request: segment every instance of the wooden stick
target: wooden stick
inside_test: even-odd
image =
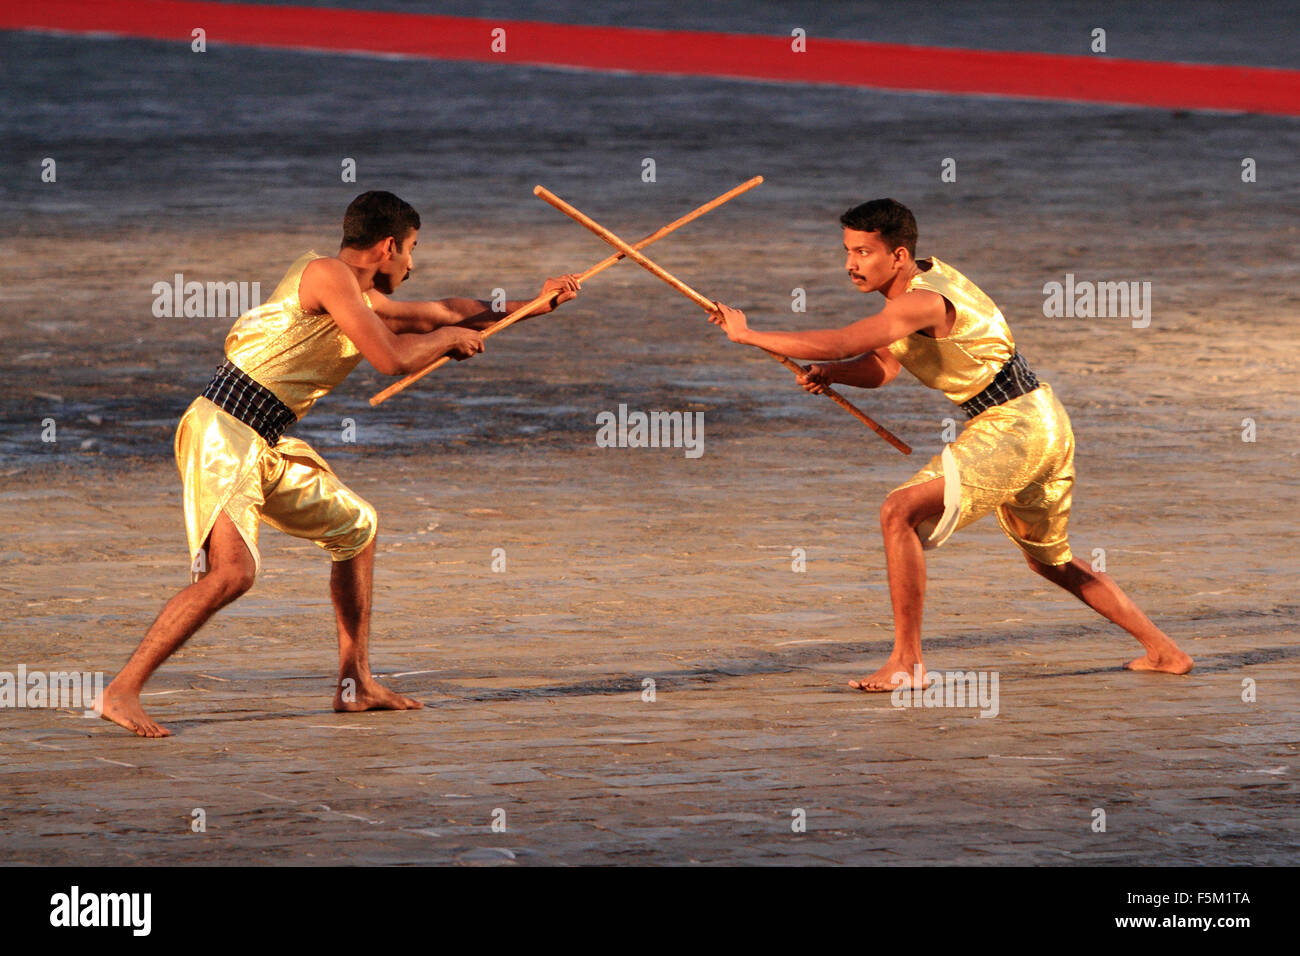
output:
[[[633,247],[638,250],[654,242],[763,182],[763,176],[757,176],[715,198],[637,242]],[[450,356],[443,356],[419,371],[412,373],[378,393],[369,400],[371,407],[376,406],[424,376],[452,360]],[[482,332],[482,337],[487,338],[521,320],[554,297],[556,293],[542,294],[514,312],[491,325]],[[584,281],[613,265],[625,257],[622,251],[608,257],[579,275],[579,282]]]
[[[707,312],[713,314],[716,310],[714,303],[687,285],[627,244],[622,239],[540,185],[534,188],[535,194],[581,224],[693,301]],[[828,385],[823,393],[856,417],[902,453],[910,454],[912,448],[845,399]],[[798,375],[804,373],[801,367],[785,356],[763,349],[770,356]]]

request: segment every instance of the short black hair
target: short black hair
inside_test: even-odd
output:
[[[852,230],[867,232],[878,232],[891,253],[900,246],[905,248],[914,259],[918,232],[916,221],[910,210],[892,198],[884,198],[865,202],[846,211],[840,218],[841,225]]]
[[[412,230],[419,230],[421,223],[420,216],[413,207],[392,193],[384,191],[368,191],[356,197],[348,206],[343,219],[343,234],[342,247],[366,249],[392,235],[400,247]]]

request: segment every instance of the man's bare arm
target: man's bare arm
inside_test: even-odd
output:
[[[723,327],[732,341],[762,348],[779,354],[816,361],[831,361],[847,359],[881,349],[918,330],[939,325],[945,317],[945,301],[942,296],[927,290],[915,290],[888,301],[882,312],[838,329],[765,332],[749,329],[744,312],[717,303],[718,311],[712,317],[713,322]]]
[[[444,327],[425,332],[395,333],[376,312],[366,305],[354,276],[345,264],[334,258],[321,258],[311,262],[303,273],[299,289],[300,302],[305,310],[312,313],[327,312],[368,361],[384,375],[401,375],[422,368],[444,355],[466,358],[483,350],[482,338],[477,331],[457,326]],[[383,297],[375,292],[373,300]]]
[[[430,301],[397,301],[374,290],[368,293],[375,311],[393,333],[423,333],[450,326],[456,326],[480,331],[526,305],[530,300],[511,300],[504,302],[502,311],[494,310],[489,301],[460,297],[454,297]],[[549,292],[555,294],[551,301],[540,306],[529,317],[547,314],[557,306],[574,298],[580,290],[575,275],[565,275],[548,279],[542,289],[542,293]]]
[[[877,388],[887,384],[895,378],[902,366],[887,349],[878,349],[857,358],[845,362],[819,363],[807,367],[797,380],[809,392],[821,395],[829,385],[841,384],[864,388]]]

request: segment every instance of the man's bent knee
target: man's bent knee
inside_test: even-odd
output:
[[[215,591],[216,599],[222,604],[230,603],[251,589],[255,581],[255,568],[251,562],[246,566],[224,567],[213,568],[204,578],[204,582]]]
[[[882,528],[886,531],[897,529],[907,529],[910,525],[910,508],[904,495],[898,491],[887,496],[880,509],[880,519]]]
[[[942,505],[936,510],[931,509],[928,502],[914,498],[903,490],[890,493],[881,506],[880,517],[882,529],[885,533],[914,531],[920,524],[928,518],[936,517],[942,513]]]

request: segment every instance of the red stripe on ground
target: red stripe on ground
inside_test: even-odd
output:
[[[783,82],[832,84],[883,89],[1076,101],[1188,109],[1208,109],[1300,116],[1300,71],[1250,67],[1125,60],[1103,56],[1073,56],[926,47],[808,37],[806,52],[792,52],[791,37],[574,25],[337,9],[155,0],[116,3],[105,0],[0,0],[0,28],[64,30],[190,42],[192,29],[202,26],[208,43],[396,54],[443,60],[463,60],[662,74],[682,74]],[[492,30],[505,29],[506,52],[491,52]]]

